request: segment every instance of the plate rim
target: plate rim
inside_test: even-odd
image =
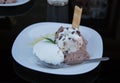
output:
[[[30,1],[31,0],[23,0],[23,2],[19,3],[15,2],[17,3],[5,4],[0,4],[1,8],[3,6],[4,7],[17,6],[22,5]]]

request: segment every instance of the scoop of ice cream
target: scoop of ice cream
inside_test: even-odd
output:
[[[15,0],[4,0],[6,1],[5,4],[8,4],[18,2]]]
[[[18,2],[15,0],[0,0],[0,4],[8,4]]]
[[[64,55],[62,51],[60,50],[56,44],[52,44],[44,41],[42,41],[38,43],[33,46],[33,52],[40,60],[45,62],[48,63],[56,65],[62,63],[64,60]]]
[[[0,0],[0,4],[4,4],[4,0]]]
[[[86,41],[80,33],[81,32],[77,29],[70,28],[60,27],[56,33],[55,34],[55,39],[58,46],[63,52],[65,57],[64,58],[64,62],[70,64],[75,64],[80,63],[84,60],[88,59],[89,57],[89,55],[87,51],[86,50],[87,41]]]
[[[59,48],[64,52],[69,52],[67,53],[76,52],[78,50],[80,50],[78,49],[82,46],[83,42],[82,36],[80,36],[80,32],[76,29],[69,28],[65,28],[61,27],[58,31],[60,31],[58,35],[58,33],[55,34],[57,35],[56,38],[56,42]]]

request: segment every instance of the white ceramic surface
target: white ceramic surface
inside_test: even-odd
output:
[[[86,73],[96,68],[100,63],[100,62],[89,63],[85,64],[80,64],[78,65],[65,68],[55,69],[45,68],[41,66],[36,63],[37,61],[36,57],[33,54],[32,45],[30,43],[35,39],[46,34],[56,33],[54,32],[61,26],[67,27],[71,27],[71,24],[60,23],[50,22],[42,22],[40,23],[36,23],[31,25],[27,27],[18,35],[13,44],[12,51],[12,55],[16,62],[17,62],[23,66],[27,68],[41,72],[56,74],[61,75],[73,75]],[[80,31],[81,33],[88,42],[87,49],[88,53],[90,54],[90,58],[97,58],[102,57],[103,51],[103,44],[102,39],[98,32],[88,27],[82,26],[80,26]],[[53,48],[45,50],[48,52]]]
[[[6,4],[0,4],[0,6],[16,6],[24,4],[30,1],[31,0],[17,0],[17,2],[16,3]]]

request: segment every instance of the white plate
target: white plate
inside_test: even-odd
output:
[[[90,71],[94,69],[98,66],[100,62],[90,63],[85,64],[81,64],[74,66],[73,66],[66,68],[55,69],[45,68],[41,66],[36,64],[37,59],[36,58],[34,54],[33,56],[32,45],[30,43],[35,39],[39,37],[40,35],[44,35],[50,33],[55,33],[55,32],[60,26],[71,27],[71,24],[60,23],[50,22],[43,22],[39,23],[33,24],[24,29],[17,37],[13,44],[12,51],[12,55],[16,62],[17,62],[23,66],[27,68],[41,72],[50,73],[60,75],[71,75],[82,74]],[[101,36],[94,30],[88,27],[82,26],[80,26],[80,29],[81,33],[88,42],[87,49],[88,53],[89,53],[91,58],[97,58],[102,57],[103,49],[103,44]],[[46,49],[46,51],[49,50],[50,52],[50,49]],[[32,34],[34,35],[31,35]]]
[[[6,4],[0,4],[0,6],[16,6],[24,4],[30,1],[31,0],[17,0],[17,2],[16,3]]]

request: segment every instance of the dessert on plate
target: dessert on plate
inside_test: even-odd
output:
[[[44,39],[41,41],[40,41],[33,46],[33,54],[35,54],[40,60],[45,62],[51,64],[57,65],[63,63],[71,65],[78,64],[85,60],[89,59],[90,56],[89,55],[86,49],[87,43],[88,43],[86,39],[85,39],[77,28],[73,29],[72,27],[64,27],[62,26],[55,32],[54,39],[46,38],[45,36]],[[50,42],[47,41],[51,41],[53,40],[54,44]]]
[[[9,4],[17,2],[16,0],[0,0],[0,4]]]
[[[70,27],[63,27],[65,26],[58,27],[58,29],[54,34],[54,35],[53,39],[48,38],[44,37],[44,40],[43,40],[39,42],[33,46],[33,52],[40,60],[50,64],[57,65],[63,63],[70,65],[78,64],[84,61],[85,60],[89,59],[90,56],[89,55],[86,48],[87,48],[87,43],[88,43],[87,41],[80,32],[79,27],[80,19],[81,9],[79,7],[75,6],[74,16],[72,26]],[[51,41],[55,43],[53,44],[49,43],[46,41]]]

